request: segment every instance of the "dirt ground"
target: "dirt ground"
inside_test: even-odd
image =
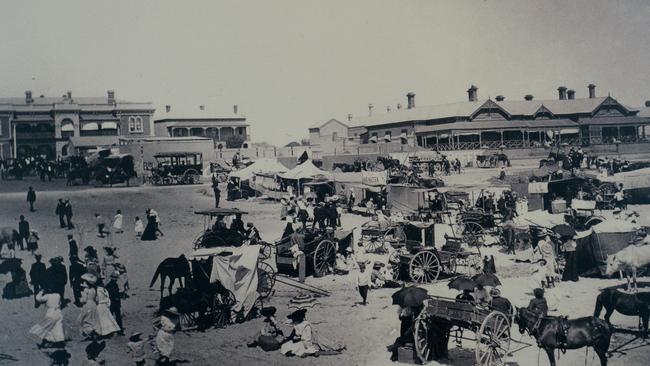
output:
[[[0,183],[0,226],[16,227],[19,215],[24,214],[41,235],[40,250],[45,259],[58,255],[67,256],[67,230],[58,228],[58,219],[54,213],[57,198],[70,199],[75,211],[74,221],[77,227],[73,232],[81,247],[91,244],[100,250],[109,241],[97,237],[93,217],[96,212],[108,218],[120,208],[124,215],[125,233],[113,235],[112,244],[117,247],[121,262],[127,266],[131,288],[131,297],[122,302],[126,334],[137,331],[153,335],[152,322],[159,298],[158,288],[149,289],[149,283],[157,265],[164,258],[192,252],[192,241],[203,228],[202,219],[193,214],[195,210],[212,207],[214,199],[206,194],[208,186],[84,188],[79,191],[64,187],[62,182],[44,184],[28,180],[24,182]],[[173,358],[195,365],[392,365],[386,348],[399,333],[399,321],[390,297],[394,290],[386,289],[370,291],[368,306],[354,306],[360,298],[353,286],[354,273],[348,276],[328,276],[321,278],[308,278],[306,283],[331,291],[331,296],[318,298],[318,304],[306,317],[312,322],[320,340],[348,346],[341,355],[302,359],[286,358],[277,352],[267,353],[246,346],[256,335],[262,324],[260,319],[219,329],[176,333]],[[28,335],[28,329],[43,318],[44,308],[35,309],[32,297],[14,300],[0,300],[0,365],[47,365],[49,360],[45,354]],[[582,279],[576,283],[564,283],[548,291],[551,304],[559,309],[553,313],[576,317],[593,315],[596,294],[602,288],[621,284],[620,280]],[[531,284],[527,265],[515,264],[512,257],[490,248],[485,252],[495,255],[498,273],[503,283],[503,294],[518,306],[525,306],[530,298]],[[273,241],[278,238],[285,224],[279,220],[279,204],[260,201],[223,203],[252,213],[243,220],[255,222],[264,240]],[[144,217],[145,208],[156,208],[160,215],[165,236],[153,242],[138,241],[133,232],[134,216]],[[86,344],[82,343],[77,320],[80,310],[70,303],[63,311],[66,335],[71,339],[65,348],[72,354],[71,365],[80,365]],[[650,347],[646,342],[637,339],[625,347],[625,354],[615,353],[610,359],[610,365],[647,365]],[[534,345],[512,353],[512,360],[521,365],[548,365],[546,354],[540,354],[531,337],[523,336],[513,326],[512,339]],[[472,169],[466,174],[448,179],[447,184],[461,189],[476,190],[486,185],[487,180],[498,172],[493,169]],[[113,336],[101,356],[108,365],[133,365],[126,354],[126,337]],[[472,365],[474,361],[474,343],[466,340],[457,348],[452,340],[450,358],[443,363],[451,365]],[[268,304],[278,307],[278,318],[283,320],[290,311],[287,307],[288,300],[298,292],[294,288],[278,283]],[[578,365],[599,363],[592,350],[581,349],[561,354],[558,365]],[[37,212],[29,214],[24,192],[27,184],[34,184],[38,191]],[[617,327],[628,330],[636,328],[638,319],[615,314],[611,320]],[[457,294],[447,288],[446,281],[425,286],[432,295],[450,296]],[[346,215],[342,219],[344,226],[351,228],[365,222],[363,217]],[[631,334],[615,333],[610,350],[634,338]],[[24,259],[23,268],[28,272],[33,260],[25,251],[17,255]],[[0,275],[0,287],[4,286],[10,279],[9,275]],[[516,350],[525,345],[513,342],[511,349]],[[73,293],[67,288],[66,297],[71,298]]]

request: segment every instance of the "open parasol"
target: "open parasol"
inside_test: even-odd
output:
[[[417,307],[421,306],[424,300],[428,297],[428,292],[424,289],[419,287],[413,286],[405,287],[399,290],[392,295],[393,303],[394,305],[398,305],[402,307]]]
[[[473,290],[476,286],[475,282],[470,277],[466,276],[463,275],[455,278],[449,282],[448,287],[451,289],[456,289],[461,291],[466,290]]]
[[[472,279],[476,285],[489,286],[493,287],[501,285],[501,283],[497,276],[493,274],[482,273],[476,275],[472,277]]]

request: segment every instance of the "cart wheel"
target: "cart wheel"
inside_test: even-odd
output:
[[[267,298],[271,293],[273,289],[275,282],[275,272],[273,268],[268,263],[259,261],[257,265],[258,275],[258,280],[257,291],[261,298]]]
[[[318,277],[323,276],[332,271],[335,265],[336,261],[336,246],[332,241],[324,240],[319,243],[314,252],[313,257],[313,261],[314,275]]]
[[[181,313],[179,317],[179,321],[181,329],[182,330],[187,330],[193,328],[197,326],[196,318],[195,318],[193,313]]]
[[[234,294],[230,291],[228,291],[228,294],[215,294],[214,297],[213,304],[214,326],[218,328],[223,328],[230,324],[232,319],[232,307],[235,305],[236,301]]]
[[[436,254],[430,251],[422,251],[414,255],[409,264],[409,275],[414,282],[421,283],[426,283],[434,281],[438,278],[441,270],[441,265],[439,259]]]
[[[477,247],[482,244],[482,236],[484,231],[481,225],[475,222],[470,221],[468,222],[464,222],[464,228],[462,233],[464,242],[473,247]]]
[[[365,249],[367,253],[375,253],[379,252],[383,249],[385,245],[383,239],[378,237],[366,237],[362,239],[364,243],[363,246]]]
[[[585,229],[589,229],[594,226],[603,222],[605,220],[601,217],[591,217],[585,224]]]
[[[272,247],[271,243],[261,242],[260,252],[258,258],[261,260],[265,260],[271,258],[272,254]]]
[[[416,353],[422,363],[428,362],[431,353],[431,349],[428,343],[429,335],[429,324],[427,318],[422,314],[416,318],[414,328],[414,341],[415,345]]]
[[[260,296],[254,303],[252,307],[246,316],[246,320],[250,320],[255,319],[261,317],[261,310],[263,307],[263,300]]]
[[[504,358],[508,355],[510,346],[510,323],[506,315],[498,311],[493,311],[484,319],[476,335],[476,355],[477,365],[484,366],[501,365],[505,364]]]
[[[400,271],[400,256],[399,252],[396,250],[389,255],[388,262],[391,267],[392,273],[392,278],[394,281],[398,281],[400,276],[399,277]]]
[[[197,176],[201,177],[197,170],[193,169],[189,169],[184,172],[182,179],[182,183],[186,184],[190,184],[199,183],[198,179],[197,181]]]

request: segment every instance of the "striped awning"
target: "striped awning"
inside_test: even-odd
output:
[[[369,142],[376,143],[378,139],[377,140],[377,136],[372,136],[369,140]]]
[[[383,138],[386,142],[390,142],[391,140],[391,135],[387,134],[386,135],[385,134]]]

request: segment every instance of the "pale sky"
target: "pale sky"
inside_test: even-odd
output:
[[[366,115],[369,102],[375,105],[375,112],[384,112],[387,105],[406,104],[405,93],[416,92],[416,105],[431,105],[465,100],[469,84],[478,85],[480,100],[502,94],[512,101],[530,93],[538,99],[556,98],[556,88],[562,84],[577,91],[577,98],[586,97],[588,83],[597,83],[597,95],[610,94],[627,105],[639,106],[650,97],[650,1],[580,0],[563,1],[549,0],[397,1],[307,0],[214,1],[52,1],[40,1],[4,1],[0,6],[0,54],[1,96],[21,96],[29,88],[36,95],[57,96],[71,89],[76,96],[104,96],[107,89],[115,89],[117,99],[153,102],[160,114],[169,103],[175,111],[194,109],[203,104],[216,115],[229,115],[235,103],[251,124],[253,140],[281,144],[307,136],[307,126],[336,117],[345,122],[347,114]]]

